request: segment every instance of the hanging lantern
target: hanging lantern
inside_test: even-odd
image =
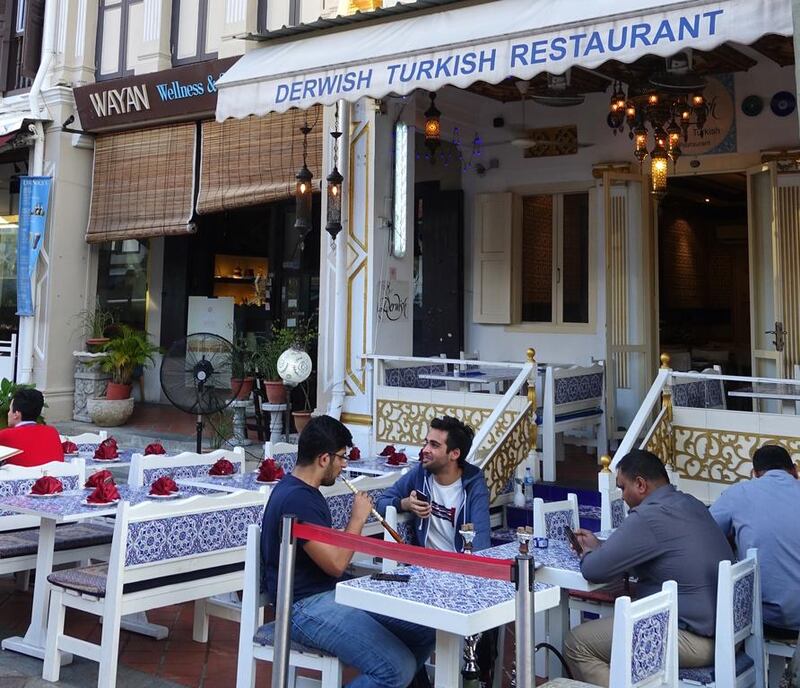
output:
[[[682,131],[673,118],[668,126],[666,131],[668,138],[668,153],[674,164],[676,164],[678,159],[682,153],[680,146],[680,140]]]
[[[343,177],[335,165],[332,171],[326,178],[327,184],[327,219],[326,230],[334,241],[342,228],[341,220],[342,206],[342,189]]]
[[[296,207],[296,216],[294,228],[304,234],[311,230],[312,200],[312,182],[313,176],[307,165],[307,137],[311,130],[307,122],[300,129],[303,135],[303,166],[296,175],[296,189],[295,193]]]
[[[650,153],[651,161],[651,193],[656,196],[661,196],[666,193],[667,185],[668,162],[669,158],[667,151],[664,146],[659,144],[657,139],[656,145]]]
[[[332,150],[333,156],[333,169],[326,179],[327,183],[327,217],[326,230],[331,236],[334,241],[342,228],[341,220],[342,214],[342,188],[343,178],[337,167],[338,155],[338,141],[342,134],[339,130],[339,106],[337,102],[334,118],[334,129],[330,134],[333,140]]]
[[[635,146],[634,154],[636,158],[641,164],[647,155],[647,130],[642,126],[638,126],[633,130]]]
[[[429,151],[431,160],[435,162],[435,154],[440,144],[441,136],[441,112],[436,108],[435,103],[436,94],[432,92],[429,94],[430,100],[430,105],[424,114],[425,118],[425,131],[424,129],[425,144]]]

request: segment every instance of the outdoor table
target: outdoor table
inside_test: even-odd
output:
[[[455,371],[448,373],[422,373],[418,375],[419,380],[442,381],[446,383],[458,383],[462,389],[469,389],[469,384],[479,384],[492,385],[496,394],[499,383],[508,383],[516,379],[519,374],[520,370],[516,369],[499,368],[495,369],[489,368],[483,368],[464,371]]]
[[[401,473],[403,469],[417,465],[418,461],[410,460],[403,464],[395,466],[391,466],[387,464],[387,457],[378,456],[364,458],[353,461],[348,460],[348,464],[345,470],[348,474],[353,475],[361,474],[365,475],[380,476],[395,473]]]
[[[92,492],[88,489],[62,492],[58,497],[49,498],[31,497],[26,495],[0,496],[0,508],[41,518],[36,567],[36,582],[33,595],[31,621],[24,637],[10,637],[2,640],[2,649],[14,651],[43,659],[46,645],[46,630],[50,591],[47,579],[53,569],[56,525],[115,515],[118,504],[103,506],[87,506],[81,502]],[[143,622],[143,616],[123,617],[123,628],[148,635],[166,637],[164,628]],[[131,488],[126,485],[117,485],[121,500],[134,504],[148,500],[149,486],[142,488]],[[68,664],[71,660],[71,655],[63,652],[62,661]],[[186,489],[187,495],[200,494],[200,490]]]
[[[336,585],[335,599],[337,603],[431,627],[436,630],[436,668],[435,687],[440,688],[453,688],[461,684],[461,644],[464,637],[512,622],[515,618],[515,589],[513,583],[415,566],[397,568],[398,573],[409,573],[412,579],[407,583],[375,580],[368,576],[341,582]],[[534,609],[538,612],[557,607],[559,599],[559,591],[557,587],[536,581],[534,593]],[[478,552],[478,556],[513,559],[519,551],[518,543],[514,542]]]
[[[756,383],[752,385],[729,391],[727,396],[736,397],[740,397],[765,400],[780,400],[783,414],[795,414],[797,402],[800,402],[800,384],[774,383]]]
[[[65,456],[65,462],[71,462],[75,459],[80,458],[84,459],[88,475],[97,470],[101,470],[106,469],[118,476],[127,478],[130,469],[132,457],[136,450],[132,449],[118,449],[118,459],[112,460],[94,460],[94,453],[98,445],[94,444],[83,444],[79,446],[78,456]]]

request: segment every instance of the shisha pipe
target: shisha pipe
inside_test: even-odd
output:
[[[396,542],[402,544],[404,543],[403,539],[385,520],[373,506],[370,510],[372,514]],[[358,490],[346,479],[341,474],[339,477],[347,487],[351,490],[354,495],[358,494]]]
[[[482,633],[478,633],[466,637],[464,642],[463,657],[464,665],[461,671],[463,682],[463,688],[478,688],[480,685],[480,674],[477,662],[477,645]],[[471,556],[475,532],[473,524],[469,523],[464,523],[458,531],[464,541],[463,549],[463,553]]]

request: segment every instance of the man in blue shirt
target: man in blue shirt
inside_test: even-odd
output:
[[[334,599],[334,589],[352,558],[354,551],[318,542],[298,540],[295,564],[291,633],[292,639],[336,656],[344,663],[360,670],[361,674],[347,688],[406,688],[433,650],[435,637],[433,629],[337,604]],[[332,528],[332,517],[326,501],[318,488],[332,485],[346,464],[345,448],[352,445],[352,436],[343,424],[327,415],[311,419],[299,437],[297,464],[292,473],[281,480],[270,495],[263,521],[261,549],[264,566],[264,587],[273,604],[276,598],[282,522],[283,514],[293,514],[302,522]],[[359,535],[373,507],[367,494],[359,493],[354,498],[351,517],[344,531]]]
[[[797,471],[786,449],[777,445],[764,445],[753,454],[753,479],[732,485],[711,505],[710,512],[725,534],[734,536],[738,557],[743,558],[749,548],[758,548],[764,626],[768,635],[796,638],[800,629],[800,597],[797,592],[800,581],[800,532],[794,524],[800,502],[800,483],[797,479]]]

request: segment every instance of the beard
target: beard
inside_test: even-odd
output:
[[[330,463],[322,477],[321,485],[328,487],[334,485],[337,477],[338,476],[338,472],[336,468],[333,464]]]

